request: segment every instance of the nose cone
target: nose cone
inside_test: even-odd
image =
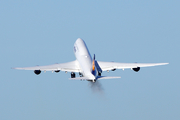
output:
[[[84,42],[83,43],[85,42],[80,38],[79,37],[76,41],[77,44],[80,43]]]
[[[74,45],[77,49],[78,52],[79,50],[79,55],[89,55],[90,54],[86,45],[84,41],[80,38],[78,38],[75,43]]]
[[[84,41],[82,40],[84,39],[78,38],[75,43],[75,44],[79,49],[82,48],[86,47],[86,45]]]

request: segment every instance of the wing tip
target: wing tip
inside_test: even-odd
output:
[[[168,63],[161,63],[161,65],[166,65],[170,63]]]
[[[23,68],[19,68],[13,67],[10,69],[21,69]]]
[[[13,67],[10,68],[13,69],[17,69],[19,68]]]

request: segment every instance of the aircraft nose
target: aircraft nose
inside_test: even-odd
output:
[[[82,42],[84,41],[80,38],[79,38],[75,41],[78,43]]]

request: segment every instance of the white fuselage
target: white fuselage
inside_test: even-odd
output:
[[[79,40],[78,38],[74,45],[74,53],[76,58],[79,63],[81,69],[80,73],[81,71],[81,73],[84,77],[88,77],[90,81],[91,80],[96,80],[97,75],[97,71],[95,70],[94,74],[92,74],[92,64],[93,60],[84,41],[83,40],[79,38]]]

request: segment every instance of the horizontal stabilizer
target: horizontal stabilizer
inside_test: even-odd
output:
[[[77,77],[75,78],[68,78],[71,80],[91,80],[87,77]]]
[[[110,79],[121,78],[120,76],[98,76],[97,79]]]
[[[96,78],[97,80],[102,79],[109,79],[122,78],[119,76],[99,76]],[[68,78],[71,80],[93,80],[87,77],[77,77],[75,78]]]

